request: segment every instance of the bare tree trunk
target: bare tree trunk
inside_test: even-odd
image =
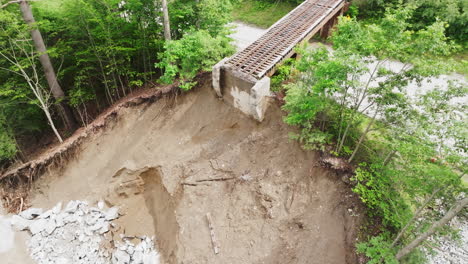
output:
[[[433,191],[431,195],[427,198],[426,199],[423,203],[418,209],[413,216],[408,222],[400,231],[397,235],[393,242],[391,246],[394,247],[398,242],[406,231],[411,225],[419,216],[420,214],[427,205],[435,196],[441,189],[442,191],[442,187]]]
[[[413,216],[407,223],[400,231],[397,235],[393,242],[391,246],[394,247],[398,242],[406,231],[410,226],[420,215],[424,209],[441,190],[443,190],[449,186],[449,183],[445,185],[440,187],[434,190],[429,197],[427,197],[419,208],[418,208]],[[463,178],[464,174],[466,173],[462,173],[459,177],[459,178]]]
[[[453,207],[447,212],[443,218],[433,224],[427,231],[420,235],[406,246],[397,252],[396,259],[399,260],[408,254],[417,247],[429,237],[435,233],[437,229],[445,225],[459,213],[468,203],[468,197],[457,202],[454,207]]]
[[[363,141],[370,129],[374,123],[378,112],[380,107],[377,107],[373,116],[366,129],[361,136],[351,156],[348,160],[349,163],[353,160]]]
[[[168,9],[167,2],[167,0],[162,0],[163,17],[164,31],[164,36],[166,41],[170,41],[171,39],[170,25]]]
[[[64,101],[65,95],[57,80],[57,78],[53,67],[48,54],[47,55],[47,50],[40,32],[36,26],[36,22],[33,16],[30,6],[26,0],[22,0],[19,4],[22,15],[25,22],[30,26],[31,34],[32,39],[35,47],[39,55],[39,59],[42,66],[50,89],[54,97],[58,102],[59,111],[62,117],[67,128],[72,131],[77,128],[77,124],[71,109],[68,104]]]
[[[62,144],[63,140],[56,127],[51,116],[48,108],[44,107],[43,110],[45,113],[48,121],[54,133],[58,139]]]

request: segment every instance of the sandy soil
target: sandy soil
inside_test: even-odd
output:
[[[297,143],[289,140],[288,133],[291,129],[282,122],[282,113],[277,105],[271,105],[264,123],[257,123],[218,99],[207,83],[194,91],[176,98],[164,98],[153,104],[121,109],[123,113],[107,128],[86,139],[74,159],[64,162],[61,168],[51,169],[34,184],[31,200],[32,207],[48,208],[60,201],[66,202],[72,199],[94,201],[104,199],[110,205],[118,205],[125,214],[118,220],[127,235],[155,235],[166,263],[356,263],[353,247],[361,217],[357,216],[356,199],[338,176],[315,165],[316,154],[303,151]],[[215,234],[220,246],[220,254],[214,255],[206,213],[211,213]]]

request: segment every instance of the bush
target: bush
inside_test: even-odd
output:
[[[388,233],[383,233],[383,234],[371,238],[368,242],[362,243],[357,243],[357,252],[364,254],[370,259],[367,263],[370,264],[376,264],[380,263],[391,264],[396,264],[400,263],[395,259],[395,250],[392,249],[391,244],[388,239]]]
[[[188,90],[197,84],[193,80],[197,73],[201,71],[210,71],[213,66],[222,59],[233,54],[235,50],[230,43],[231,39],[224,36],[213,37],[204,29],[199,31],[193,31],[185,34],[180,40],[170,41],[165,44],[165,51],[159,55],[160,62],[155,64],[156,67],[163,69],[164,73],[160,78],[161,82],[168,84],[172,83],[178,76],[181,80],[181,89]]]
[[[0,162],[5,160],[9,160],[13,158],[16,155],[17,151],[16,143],[15,141],[7,131],[2,128],[0,128]]]
[[[409,219],[410,215],[409,209],[398,190],[395,189],[395,180],[390,170],[379,164],[373,164],[369,165],[365,163],[361,163],[351,180],[357,184],[353,189],[353,192],[357,193],[364,204],[370,209],[368,213],[372,216],[377,216],[382,217],[384,226],[398,229]]]

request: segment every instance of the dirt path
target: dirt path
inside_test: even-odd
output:
[[[61,168],[50,170],[34,184],[31,200],[32,206],[48,208],[60,201],[66,202],[72,199],[94,201],[102,198],[110,205],[118,205],[125,214],[119,221],[129,235],[155,235],[165,263],[355,263],[353,245],[361,217],[356,216],[355,199],[349,193],[349,188],[331,173],[314,166],[315,154],[303,151],[298,144],[287,139],[290,128],[283,124],[281,110],[273,104],[264,122],[257,123],[217,99],[208,84],[193,92],[173,99],[164,98],[154,104],[120,109],[123,113],[107,128],[86,139],[73,159],[63,163]],[[220,254],[214,255],[206,213],[211,214],[216,237],[220,246]]]

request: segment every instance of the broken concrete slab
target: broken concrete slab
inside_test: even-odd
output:
[[[104,243],[114,245],[114,248],[102,248],[102,244],[113,237],[104,235],[116,226],[112,221],[119,217],[118,207],[113,207],[104,212],[104,204],[93,207],[88,206],[88,202],[76,201],[70,201],[63,210],[61,202],[53,208],[41,214],[42,210],[32,210],[23,215],[34,218],[29,220],[17,215],[13,216],[9,224],[20,230],[29,230],[32,235],[28,243],[29,252],[33,260],[40,264],[58,263],[69,264],[106,264],[110,263],[125,264],[132,264],[136,263],[147,264],[159,263],[159,255],[154,247],[154,239],[145,236],[138,238],[139,242],[136,246],[124,238],[122,244],[109,241]]]
[[[39,208],[30,208],[20,213],[19,216],[23,217],[24,219],[31,220],[39,216],[43,213],[43,210]]]
[[[28,230],[33,221],[31,220],[26,219],[18,215],[15,215],[11,217],[10,222],[12,227],[19,231],[21,231]]]

